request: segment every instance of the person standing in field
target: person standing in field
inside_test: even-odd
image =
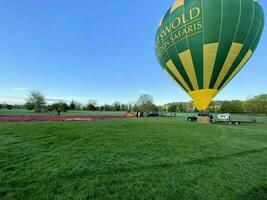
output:
[[[60,107],[58,110],[57,108],[57,113],[59,117],[61,112],[61,111]]]

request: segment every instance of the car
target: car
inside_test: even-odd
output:
[[[159,117],[160,115],[160,113],[156,112],[149,112],[147,115],[147,117]]]
[[[187,121],[197,121],[198,117],[198,115],[192,115],[194,116],[189,116],[187,119]]]
[[[218,115],[218,120],[222,122],[227,122],[231,121],[231,115],[229,113],[226,113]]]

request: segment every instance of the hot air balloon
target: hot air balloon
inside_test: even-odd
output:
[[[263,31],[264,23],[264,17],[263,8],[257,0],[176,0],[176,1],[161,20],[159,24],[155,40],[156,50],[156,54],[159,62],[166,73],[191,96],[197,109],[200,111],[206,110],[212,100],[237,74],[251,57],[257,46]]]

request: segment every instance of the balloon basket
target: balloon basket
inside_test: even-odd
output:
[[[197,122],[203,124],[210,124],[211,122],[211,120],[209,116],[198,116]]]

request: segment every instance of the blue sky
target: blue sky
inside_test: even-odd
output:
[[[25,0],[21,1],[15,0],[2,0],[0,10],[0,102],[21,103],[30,90],[36,89],[41,91],[49,99],[75,99],[84,103],[90,99],[96,99],[100,104],[118,101],[125,102],[133,102],[141,93],[147,93],[154,96],[157,104],[175,101],[186,101],[190,98],[166,76],[157,61],[154,51],[154,36],[159,21],[174,0],[157,1],[145,0],[126,1],[122,0],[105,1],[89,0]],[[267,37],[267,30],[265,25],[264,33],[258,48],[254,55],[246,66],[230,84],[218,95],[215,99],[245,99],[253,95],[267,92],[267,55],[266,51]],[[261,1],[266,14],[267,12],[267,1]]]

